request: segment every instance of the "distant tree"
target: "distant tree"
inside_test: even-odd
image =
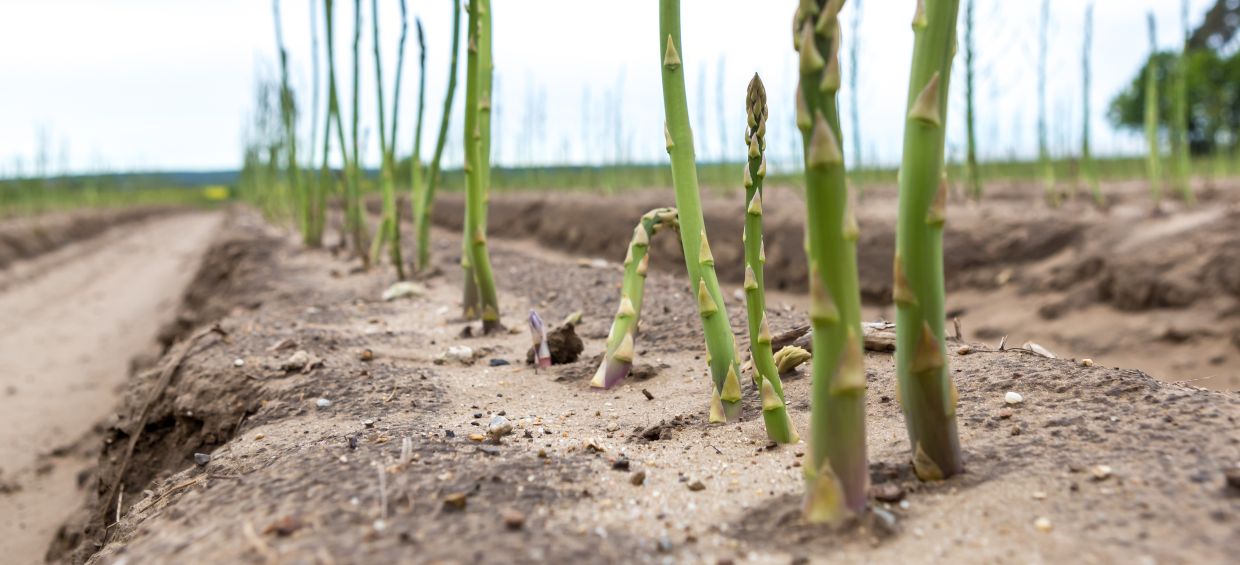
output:
[[[1240,134],[1240,52],[1225,58],[1212,49],[1198,49],[1187,52],[1186,80],[1189,116],[1188,129],[1190,148],[1195,155],[1213,152],[1224,134],[1234,144]],[[1108,112],[1108,119],[1117,127],[1140,131],[1143,126],[1144,98],[1144,81],[1147,72],[1154,72],[1160,85],[1166,85],[1165,90],[1170,87],[1178,55],[1172,52],[1160,52],[1153,55],[1125,88],[1112,100]],[[1159,103],[1160,127],[1169,127],[1173,113],[1171,97],[1160,97]]]

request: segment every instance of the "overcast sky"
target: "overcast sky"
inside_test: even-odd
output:
[[[264,0],[2,0],[0,16],[0,176],[33,171],[41,136],[46,139],[51,171],[221,169],[239,166],[245,126],[252,112],[256,77],[277,78],[271,2]],[[656,0],[493,0],[496,78],[494,159],[500,164],[588,162],[664,161]],[[768,143],[774,165],[792,166],[798,141],[791,112],[796,70],[789,25],[797,0],[684,0],[683,54],[699,158],[742,159],[743,91],[754,71],[763,75],[771,102]],[[983,159],[1036,152],[1036,73],[1040,0],[977,0],[979,145]],[[851,30],[857,0],[845,7],[845,51],[858,41],[860,129],[851,120],[852,93],[847,83],[841,95],[846,138],[861,133],[863,161],[893,163],[899,159],[910,54],[913,0],[862,0],[860,32]],[[1095,12],[1093,120],[1096,153],[1141,152],[1140,135],[1113,130],[1104,116],[1108,102],[1133,76],[1149,51],[1144,14],[1153,10],[1159,22],[1158,46],[1175,49],[1181,38],[1180,0],[1097,0]],[[1064,154],[1080,143],[1083,0],[1051,0],[1047,106],[1053,150]],[[409,0],[409,10],[423,19],[427,34],[428,64],[424,151],[428,159],[440,116],[451,32],[451,0]],[[304,110],[311,109],[310,5],[321,8],[322,0],[283,0],[282,13],[294,84]],[[408,41],[398,152],[408,154],[412,145],[417,69],[415,41]],[[370,132],[376,122],[369,0],[363,0],[362,124]],[[338,79],[347,103],[354,2],[336,0]],[[389,103],[399,24],[399,0],[380,0],[381,42]],[[963,142],[963,55],[952,83],[949,146],[959,155]],[[1196,24],[1213,0],[1190,0],[1190,24]],[[459,119],[450,139],[448,160],[460,162]],[[377,166],[377,140],[367,143],[367,161]],[[302,116],[303,138],[309,138],[310,115]]]

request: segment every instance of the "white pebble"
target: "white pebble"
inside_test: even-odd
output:
[[[1019,404],[1023,402],[1023,396],[1015,391],[1010,391],[1005,394],[1004,399],[1006,404],[1012,405]]]
[[[245,363],[244,359],[240,358],[236,358],[232,364],[236,367],[241,367],[245,365]]]
[[[1045,517],[1038,517],[1034,522],[1034,527],[1039,531],[1045,533],[1049,532],[1053,529],[1053,525],[1049,519]]]
[[[331,406],[332,402],[325,398],[318,398],[316,401],[316,406],[320,408],[327,408]]]

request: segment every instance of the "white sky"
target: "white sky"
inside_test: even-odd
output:
[[[41,132],[45,132],[51,171],[222,169],[240,166],[243,128],[251,109],[256,75],[277,78],[271,3],[266,0],[2,0],[0,14],[0,176],[33,171]],[[625,160],[664,161],[656,0],[495,0],[495,160],[500,164],[612,161],[618,149]],[[768,135],[773,165],[790,168],[797,135],[790,117],[796,70],[789,25],[797,0],[685,0],[683,4],[685,68],[700,159],[742,158],[743,92],[753,71],[762,74],[773,109]],[[1036,146],[1036,62],[1040,0],[977,0],[979,143],[983,158],[1034,154]],[[912,0],[863,0],[860,33],[845,28],[845,48],[860,39],[859,94],[864,160],[892,163],[898,160],[911,45]],[[1108,102],[1133,75],[1148,53],[1144,14],[1153,10],[1159,21],[1159,46],[1170,49],[1180,44],[1179,0],[1097,0],[1095,9],[1093,119],[1096,153],[1140,152],[1141,137],[1114,131],[1104,117]],[[1051,0],[1048,103],[1053,150],[1071,152],[1080,141],[1080,61],[1084,0]],[[440,115],[449,47],[452,0],[409,0],[410,12],[422,17],[427,32],[428,63],[424,158],[429,158]],[[283,0],[282,10],[293,78],[303,109],[310,106],[309,5],[321,6],[322,0]],[[369,0],[363,0],[362,127],[373,130],[376,119]],[[347,106],[353,2],[336,0],[338,84]],[[411,150],[417,71],[412,28],[405,71],[399,152]],[[400,20],[398,0],[379,0],[388,102]],[[949,143],[957,152],[963,144],[963,56],[957,58]],[[846,138],[854,134],[847,84],[841,98]],[[448,164],[459,163],[459,123],[449,140]],[[1190,0],[1193,25],[1214,0]],[[722,65],[725,117],[720,121],[717,93]],[[366,143],[369,164],[378,165],[377,140]],[[857,0],[845,7],[844,23],[850,26]],[[309,115],[300,122],[309,137]]]

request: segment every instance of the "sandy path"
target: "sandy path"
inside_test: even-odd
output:
[[[32,276],[23,277],[0,294],[0,391],[0,480],[21,487],[16,493],[0,496],[0,554],[6,563],[40,563],[56,528],[81,500],[74,477],[90,463],[83,457],[40,458],[58,447],[68,446],[112,413],[131,357],[151,347],[160,325],[173,315],[181,294],[189,282],[220,221],[219,214],[182,214],[128,226],[14,267]]]

